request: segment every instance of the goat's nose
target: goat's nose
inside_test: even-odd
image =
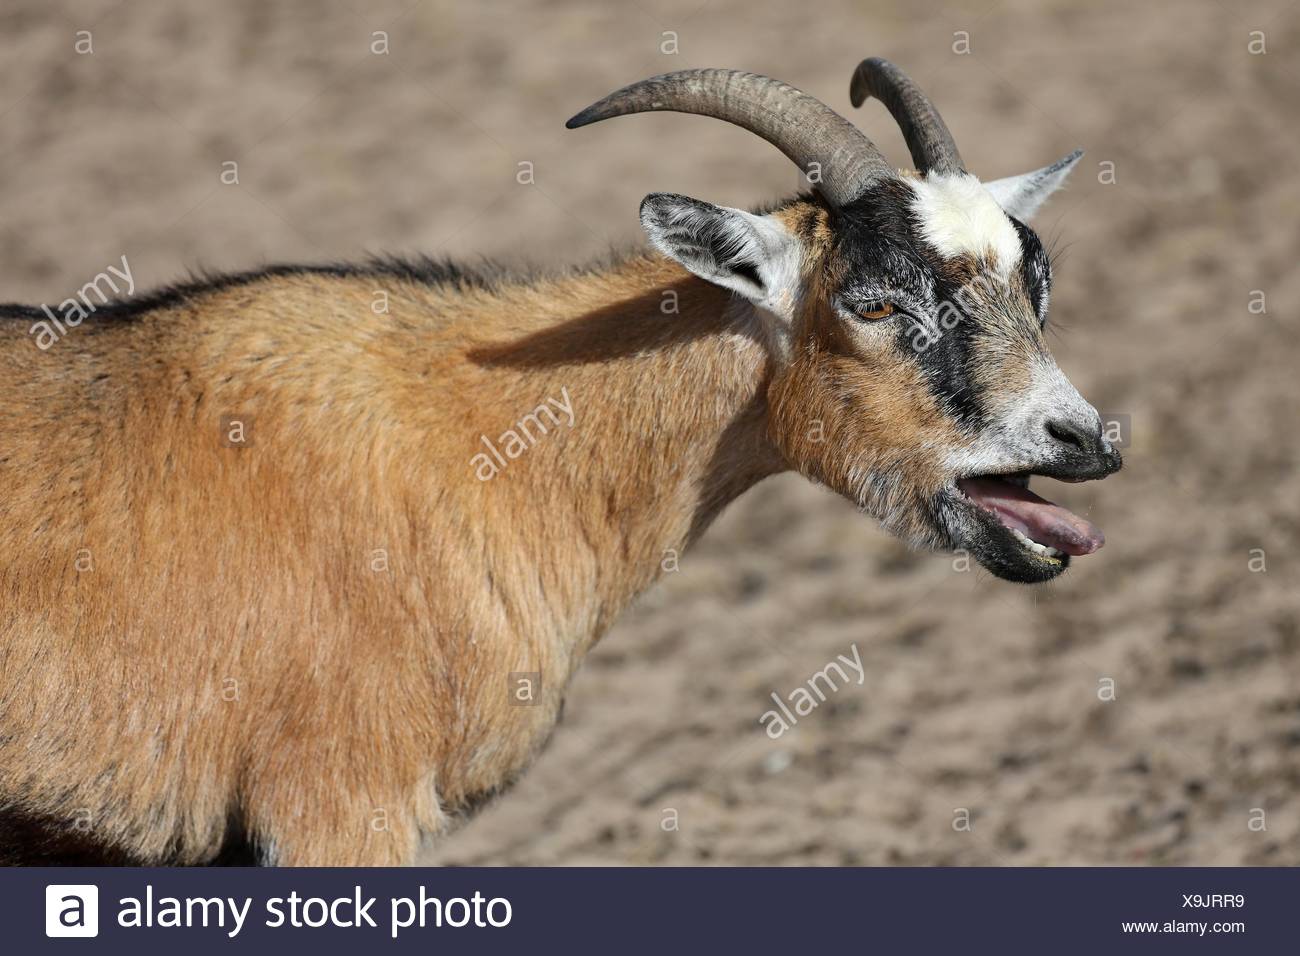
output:
[[[1049,419],[1045,426],[1048,433],[1054,440],[1078,453],[1095,454],[1100,451],[1101,437],[1100,430],[1088,428],[1077,422],[1069,419]]]
[[[1101,477],[1119,470],[1123,462],[1120,454],[1103,435],[1100,421],[1085,423],[1076,419],[1065,417],[1046,420],[1045,429],[1059,450],[1063,465],[1068,461],[1072,467],[1067,470],[1077,472],[1071,476],[1079,479]]]

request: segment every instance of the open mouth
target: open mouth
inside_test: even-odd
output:
[[[974,476],[958,479],[956,485],[960,498],[974,507],[983,531],[971,545],[981,563],[1000,576],[1019,581],[1047,580],[1064,570],[1071,557],[1093,553],[1102,547],[1105,539],[1101,531],[1087,520],[1028,490],[1029,472],[1015,474]]]

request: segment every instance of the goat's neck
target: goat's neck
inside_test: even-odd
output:
[[[726,505],[759,480],[784,468],[767,435],[766,385],[772,366],[760,316],[727,293],[662,260],[650,258],[541,290],[547,302],[568,302],[562,315],[548,317],[528,334],[493,338],[494,344],[467,353],[470,360],[493,370],[484,383],[498,390],[478,420],[491,441],[544,402],[567,404],[573,413],[482,484],[491,502],[499,503],[515,526],[500,531],[502,550],[533,564],[526,577],[556,627],[572,634],[574,663],[629,601],[663,573],[690,567],[683,554]],[[524,567],[508,574],[513,583],[526,575]]]

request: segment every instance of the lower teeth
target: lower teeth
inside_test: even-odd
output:
[[[1021,532],[1011,527],[1012,534],[1024,545],[1030,550],[1043,557],[1058,560],[1064,556],[1062,552],[1054,548],[1036,542],[1029,538]]]

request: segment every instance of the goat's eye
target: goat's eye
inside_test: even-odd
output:
[[[893,314],[894,310],[893,304],[888,302],[877,302],[864,306],[858,307],[856,313],[860,319],[871,321],[877,321],[885,318]]]

